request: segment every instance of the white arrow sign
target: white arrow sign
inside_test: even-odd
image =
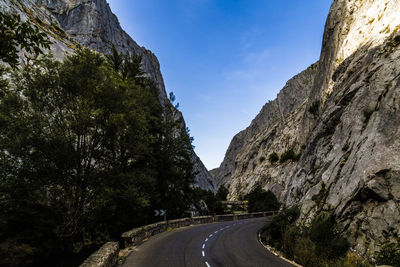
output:
[[[155,210],[155,216],[164,216],[166,211],[164,210]]]

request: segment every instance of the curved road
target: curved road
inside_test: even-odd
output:
[[[186,227],[163,233],[152,237],[134,250],[127,258],[122,267],[233,267],[291,267],[292,265],[272,254],[265,249],[259,242],[257,238],[257,232],[266,223],[266,218],[258,218],[238,221],[223,222],[197,226]]]

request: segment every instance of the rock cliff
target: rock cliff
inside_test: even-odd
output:
[[[229,184],[230,199],[236,199],[247,193],[258,183],[275,193],[287,205],[300,204],[302,212],[301,220],[306,221],[322,211],[333,212],[352,234],[350,238],[356,251],[370,256],[376,249],[379,242],[393,238],[399,234],[400,216],[400,31],[400,0],[334,0],[326,23],[320,60],[288,82],[275,100],[266,104],[248,128],[234,137],[220,167],[214,172],[217,185]],[[299,157],[283,162],[270,162],[269,157],[274,151],[279,155],[291,150]]]
[[[105,54],[109,53],[112,43],[121,52],[133,52],[142,56],[142,68],[155,84],[159,91],[159,101],[163,104],[169,101],[167,97],[164,83],[159,63],[156,57],[151,51],[139,46],[121,27],[116,16],[112,12],[106,0],[5,0],[0,0],[0,7],[8,12],[12,12],[20,14],[23,19],[31,21],[48,34],[52,42],[51,51],[57,59],[61,59],[68,53],[73,53],[74,49],[79,46],[85,46]],[[194,168],[196,173],[196,184],[204,189],[215,190],[212,178],[203,164],[193,150],[192,157],[195,164]]]

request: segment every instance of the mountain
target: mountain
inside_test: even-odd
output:
[[[229,185],[229,199],[238,199],[249,192],[259,183],[265,190],[270,190],[286,205],[300,204],[301,210],[301,220],[305,221],[322,212],[334,213],[339,221],[352,233],[350,237],[354,250],[361,254],[371,255],[377,248],[379,242],[394,238],[399,234],[400,214],[400,41],[400,0],[334,0],[326,22],[320,60],[287,82],[275,100],[267,103],[249,126],[234,137],[219,168],[212,172],[218,186]],[[282,157],[278,163],[268,159],[274,152]]]
[[[47,33],[53,43],[50,50],[56,58],[61,59],[68,53],[73,53],[74,49],[79,46],[88,47],[102,53],[106,54],[110,52],[110,48],[112,44],[116,47],[119,52],[126,53],[135,53],[142,56],[142,68],[155,84],[158,89],[159,101],[163,104],[169,101],[167,96],[163,79],[160,69],[160,65],[157,58],[151,51],[139,46],[121,27],[116,16],[112,12],[106,0],[0,0],[0,7],[10,12],[17,12],[24,19],[32,22],[45,32]],[[215,191],[213,180],[205,167],[197,155],[192,150],[192,157],[195,165],[194,170],[196,174],[195,180],[197,185],[205,189]],[[178,114],[182,117],[182,113]],[[183,123],[182,127],[186,127]]]

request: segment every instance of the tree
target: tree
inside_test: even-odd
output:
[[[158,140],[157,153],[158,156],[156,160],[158,175],[158,186],[159,198],[155,205],[166,209],[170,218],[177,218],[185,216],[194,200],[193,196],[194,184],[194,177],[192,156],[191,151],[192,147],[191,143],[193,139],[190,136],[187,129],[184,124],[182,115],[173,104],[175,99],[174,95],[170,93],[170,99],[171,103],[166,103],[163,110],[161,129],[161,133]]]
[[[113,43],[110,49],[110,53],[106,57],[109,62],[116,72],[120,72],[125,79],[132,79],[136,81],[136,82],[141,81],[149,81],[142,76],[146,73],[142,70],[142,66],[141,64],[142,60],[142,56],[134,53],[128,54],[130,53],[121,54],[116,48]]]
[[[264,191],[260,185],[257,185],[249,194],[245,196],[245,199],[249,201],[248,206],[249,212],[254,212],[269,211],[278,210],[280,206],[280,204],[278,200],[274,194],[270,191]]]
[[[216,197],[218,201],[226,201],[227,199],[227,195],[229,194],[229,190],[224,186],[223,185],[219,187],[217,192],[216,193]]]
[[[148,170],[148,160],[154,156],[152,145],[155,141],[155,133],[150,132],[151,125],[161,116],[153,110],[161,110],[155,94],[137,85],[131,80],[126,80],[109,66],[101,55],[84,49],[66,58],[62,64],[47,57],[14,73],[12,85],[4,89],[0,97],[0,192],[2,196],[0,218],[8,218],[1,222],[3,227],[0,236],[5,239],[17,240],[18,244],[28,246],[33,254],[44,256],[62,250],[69,246],[77,253],[90,245],[97,245],[137,224],[142,223],[154,193],[154,170]]]
[[[51,43],[48,39],[46,34],[40,31],[36,26],[32,26],[29,22],[22,22],[19,15],[10,15],[0,12],[0,59],[14,68],[19,64],[19,58],[18,53],[21,49],[30,54],[37,55],[43,54],[43,49],[49,49]]]

